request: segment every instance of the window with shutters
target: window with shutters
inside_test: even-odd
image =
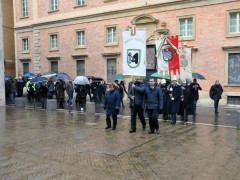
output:
[[[85,76],[85,60],[77,60],[76,63],[77,72],[77,76]]]
[[[58,73],[58,61],[51,61],[50,64],[51,67],[51,71],[49,72]]]
[[[228,83],[229,85],[233,84],[236,85],[240,85],[240,75],[239,71],[240,67],[240,53],[229,53],[228,56],[229,56],[228,59]]]
[[[22,65],[22,75],[23,75],[30,72],[29,65],[29,63],[27,62],[23,62]]]
[[[114,78],[113,80],[114,77],[117,73],[117,62],[116,58],[110,58],[112,59],[107,59],[107,83],[111,83],[114,82]]]

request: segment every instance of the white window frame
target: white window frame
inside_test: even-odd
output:
[[[19,1],[21,2],[21,17],[24,18],[28,17],[28,0],[23,0]]]
[[[184,16],[177,16],[177,34],[180,35],[178,36],[182,38],[182,40],[195,40],[196,38],[196,16],[194,15],[186,15]],[[192,18],[192,27],[193,25],[192,29],[193,33],[192,31],[192,36],[181,36],[180,29],[180,20],[186,19],[185,20],[185,31],[187,34],[187,29],[188,29],[186,21],[188,21],[188,19],[189,19]]]
[[[29,37],[22,37],[21,40],[21,51],[24,55],[24,53],[29,53],[30,52],[29,48],[30,50],[29,45]],[[25,47],[24,40],[27,40],[27,48],[25,51]]]
[[[118,25],[106,25],[105,28],[105,46],[114,46],[118,45]],[[111,28],[112,28],[112,42],[108,42],[108,29]],[[113,28],[117,29],[116,30],[116,42],[113,42],[113,36],[114,38],[113,33]]]
[[[88,0],[80,0],[80,5],[79,2],[78,4],[79,0],[75,0],[76,4],[76,6],[82,6],[86,5],[87,1]]]
[[[237,22],[237,32],[233,33],[230,33],[230,14],[234,13],[238,13],[239,20],[240,18],[240,9],[232,9],[234,10],[230,10],[226,11],[226,37],[233,37],[240,36],[239,23],[239,22],[238,20]]]
[[[86,30],[84,29],[78,29],[80,30],[76,30],[75,33],[75,47],[76,49],[81,48],[86,48],[87,44],[86,46],[87,41]],[[79,45],[78,33],[82,33],[83,31],[84,35],[84,44],[81,44]],[[81,37],[81,42],[82,40],[82,35]]]
[[[49,0],[49,12],[59,11],[58,10],[59,8],[59,4],[58,0]],[[54,7],[58,6],[57,7],[57,8]],[[52,4],[53,1],[53,6]],[[52,9],[52,7],[53,7],[53,8]]]
[[[59,50],[59,38],[58,33],[50,33],[49,36],[49,51],[55,51]],[[53,47],[52,41],[52,37],[55,36],[57,37],[56,42],[57,40],[57,47]]]

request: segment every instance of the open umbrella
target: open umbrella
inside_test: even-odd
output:
[[[33,79],[32,79],[31,83],[36,83],[41,82],[48,81],[48,78],[44,77],[37,77]]]
[[[13,78],[9,76],[5,74],[4,74],[4,79],[7,80],[11,80]]]
[[[22,77],[34,77],[36,75],[33,73],[27,73]]]
[[[89,79],[94,79],[94,76],[85,76]]]
[[[52,77],[57,76],[57,74],[52,72],[46,72],[44,73],[43,73],[42,77],[47,77],[48,78]]]
[[[201,79],[206,80],[205,77],[198,73],[192,73],[192,78]]]
[[[65,73],[58,73],[57,76],[57,80],[62,80],[66,79],[71,80],[71,77]]]
[[[90,84],[88,78],[85,76],[78,76],[74,79],[73,83],[74,81],[74,84],[83,85],[85,85]]]
[[[113,79],[116,80],[124,79],[122,74],[119,74],[115,75]]]
[[[94,77],[93,81],[94,79],[95,81],[96,82],[106,81],[100,77]]]
[[[154,73],[150,76],[152,77],[159,78],[160,79],[164,79],[169,80],[172,78],[167,74],[163,75],[163,74],[162,72],[159,76],[157,71],[156,73]]]

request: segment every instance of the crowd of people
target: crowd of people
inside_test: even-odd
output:
[[[27,98],[29,103],[36,101],[42,102],[42,108],[46,110],[46,105],[47,99],[51,99],[56,98],[60,109],[64,109],[65,95],[66,93],[69,99],[65,102],[70,106],[74,106],[72,101],[74,92],[76,93],[75,103],[80,106],[82,112],[85,106],[87,96],[88,94],[91,102],[100,102],[105,97],[107,86],[104,80],[95,82],[95,79],[90,79],[90,84],[83,85],[73,84],[72,80],[65,81],[60,79],[54,81],[52,77],[47,81],[39,82],[35,83],[31,81],[34,79],[30,77],[28,78],[22,78],[7,80],[5,80],[6,99],[10,98],[13,103],[16,97],[23,97],[23,90],[26,86],[27,94]]]
[[[137,114],[141,122],[142,126],[142,131],[146,131],[146,123],[144,113],[146,111],[149,121],[149,134],[155,133],[160,134],[158,119],[159,114],[162,114],[164,121],[171,120],[171,124],[176,124],[177,119],[177,115],[181,115],[181,121],[185,124],[188,120],[188,116],[192,115],[196,116],[197,112],[196,109],[196,105],[199,98],[199,90],[202,90],[201,86],[198,84],[197,79],[193,79],[193,82],[188,84],[186,80],[182,81],[180,85],[177,82],[177,78],[173,75],[171,82],[164,79],[162,79],[160,83],[155,82],[154,78],[150,78],[148,83],[145,84],[139,79],[129,83],[128,93],[128,98],[130,99],[131,119],[131,128],[129,132],[132,133],[136,132],[136,119]],[[117,125],[117,116],[119,112],[120,107],[120,103],[122,100],[123,95],[120,94],[125,90],[124,83],[122,87],[117,81],[109,86],[109,90],[106,95],[104,103],[104,109],[106,109],[106,123],[107,125],[105,129],[108,129],[112,127],[112,130],[115,130]],[[215,113],[218,113],[218,103],[222,96],[223,90],[219,82],[217,80],[210,90],[210,96],[214,101],[215,109]],[[111,126],[111,122],[110,117],[112,116],[113,122],[113,126]]]

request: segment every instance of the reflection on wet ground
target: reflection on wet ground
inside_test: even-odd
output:
[[[105,115],[91,115],[63,112],[51,112],[43,110],[23,109],[11,107],[0,107],[0,175],[1,179],[114,179],[213,179],[240,179],[240,131],[230,128],[201,126],[188,124],[188,125],[179,124],[175,125],[160,122],[160,135],[155,134],[149,135],[145,132],[141,131],[141,127],[138,120],[138,129],[136,133],[130,134],[128,131],[130,126],[130,122],[129,118],[118,118],[117,131],[105,130]],[[219,117],[212,121],[219,124]]]

